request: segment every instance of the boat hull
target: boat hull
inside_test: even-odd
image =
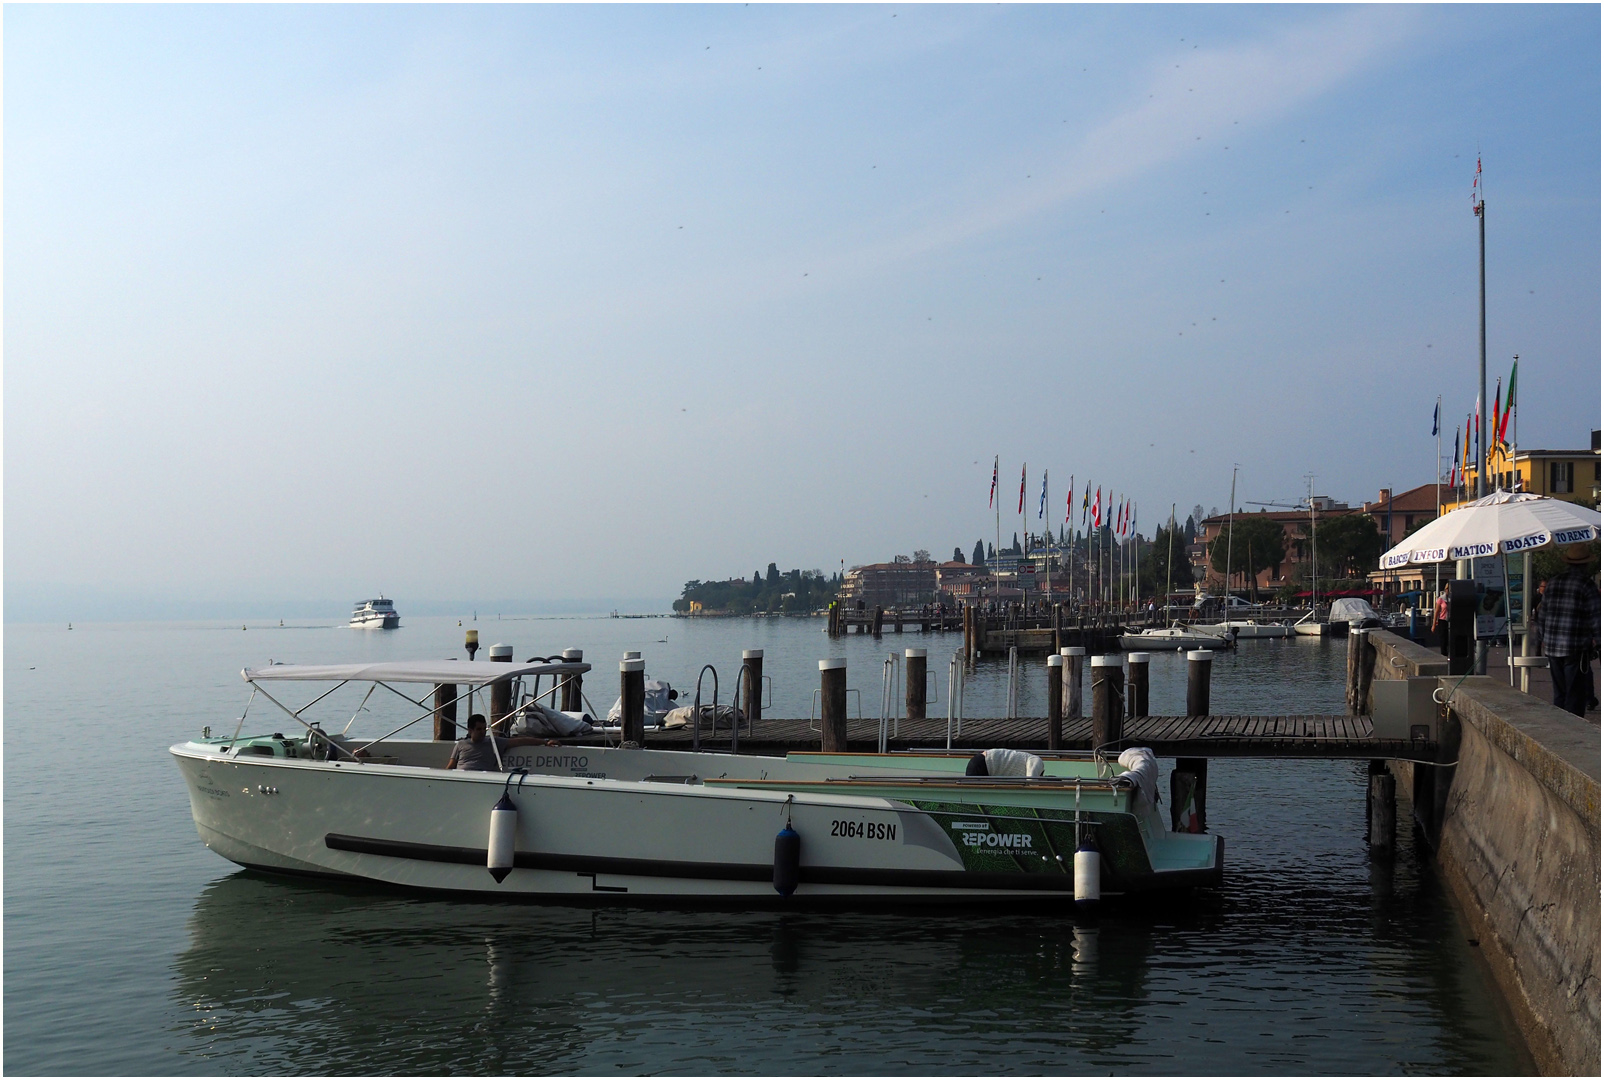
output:
[[[927,802],[864,795],[775,790],[610,778],[590,760],[601,754],[563,751],[569,774],[518,777],[408,766],[360,765],[289,758],[233,757],[191,742],[171,749],[187,784],[198,834],[211,850],[240,865],[277,872],[348,877],[414,890],[523,898],[646,901],[677,899],[799,903],[822,898],[1007,902],[1073,900],[1074,825],[1063,812],[1010,804],[1000,791],[984,805],[948,803],[952,792],[929,792]],[[1086,814],[1105,850],[1105,893],[1219,883],[1224,853],[1216,837],[1196,837],[1195,865],[1157,871],[1145,855],[1132,814]],[[490,812],[505,790],[518,810],[512,866],[501,882],[486,869]],[[788,820],[803,839],[797,894],[786,900],[774,891],[775,835]]]
[[[359,616],[353,616],[349,626],[358,629],[393,629],[399,627],[399,615],[395,613],[374,613],[369,615]]]

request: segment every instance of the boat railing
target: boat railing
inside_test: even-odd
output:
[[[692,752],[700,752],[701,698],[703,679],[711,671],[713,678],[713,729],[716,733],[717,712],[719,701],[718,674],[713,665],[707,663],[698,674],[692,710]],[[732,753],[737,743],[739,722],[732,723]]]
[[[821,727],[815,725],[815,721],[820,715],[821,688],[815,688],[812,692],[809,719],[809,730],[816,732],[822,731]],[[854,700],[857,705],[858,713],[856,719],[862,721],[861,694],[858,688],[848,687],[845,692],[849,695],[854,695]]]

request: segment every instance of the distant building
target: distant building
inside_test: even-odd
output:
[[[1385,549],[1394,546],[1405,537],[1437,516],[1438,485],[1426,484],[1395,495],[1390,487],[1380,489],[1377,501],[1364,503],[1361,511],[1372,517],[1383,540]]]
[[[1260,571],[1257,577],[1257,587],[1262,590],[1276,590],[1289,581],[1306,581],[1308,576],[1302,552],[1306,547],[1312,512],[1308,509],[1241,512],[1235,515],[1238,519],[1249,517],[1273,521],[1283,528],[1286,557],[1279,566]],[[1207,591],[1220,594],[1225,588],[1223,575],[1211,567],[1208,551],[1215,538],[1225,533],[1231,516],[1222,514],[1207,518],[1199,524],[1197,539],[1187,550],[1193,567],[1195,583]],[[1323,495],[1313,497],[1312,519],[1316,527],[1325,519],[1354,512],[1350,505]],[[1247,588],[1240,575],[1235,575],[1232,588]]]
[[[1490,478],[1494,490],[1530,492],[1563,500],[1598,507],[1600,499],[1600,432],[1596,429],[1591,432],[1591,448],[1586,450],[1519,449],[1509,453],[1494,453]],[[1474,499],[1478,469],[1473,463],[1465,469],[1466,483],[1454,488],[1444,487],[1444,513]]]
[[[920,605],[934,600],[937,586],[938,563],[891,562],[856,566],[846,571],[843,579],[842,594],[845,601],[854,605],[861,600],[866,607],[904,607]]]

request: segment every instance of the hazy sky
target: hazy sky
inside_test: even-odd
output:
[[[1313,471],[1317,491],[1353,501],[1431,480],[1433,402],[1460,425],[1476,394],[1477,236],[1469,190],[1479,148],[1487,169],[1489,387],[1520,353],[1520,444],[1583,447],[1600,414],[1600,15],[1598,7],[726,7],[5,7],[4,18],[5,601],[8,619],[367,596],[550,609],[670,600],[685,580],[748,574],[768,563],[829,570],[927,547],[941,557],[994,533],[986,496],[995,454],[1011,512],[1022,462],[1029,462],[1031,525],[1043,467],[1059,519],[1070,474],[1136,497],[1146,532],[1172,503],[1225,506],[1235,461],[1239,500],[1295,500]]]

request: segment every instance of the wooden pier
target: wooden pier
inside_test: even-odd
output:
[[[1146,746],[1162,757],[1214,758],[1235,757],[1375,760],[1389,758],[1431,758],[1437,747],[1424,741],[1383,740],[1375,738],[1367,715],[1212,716],[1148,716],[1125,719],[1119,747]],[[1048,720],[1039,717],[1014,719],[966,719],[953,735],[952,748],[965,750],[1004,748],[1044,753],[1048,744]],[[739,740],[739,753],[776,756],[795,751],[819,751],[821,736],[819,720],[761,718],[754,727],[743,726]],[[941,749],[947,745],[947,720],[940,718],[890,720],[887,745],[890,750]],[[880,720],[848,719],[847,744],[853,752],[873,752],[878,746]],[[1091,717],[1063,721],[1063,750],[1083,753],[1092,750]],[[645,744],[648,748],[682,750],[691,748],[690,730],[646,731]],[[700,739],[703,750],[728,752],[731,735],[726,727],[713,734],[704,727]]]
[[[965,651],[970,655],[1006,655],[1012,647],[1022,654],[1049,654],[1067,646],[1080,646],[1098,652],[1117,650],[1119,635],[1126,630],[1166,625],[1161,616],[1150,616],[1144,611],[1106,611],[1071,613],[1061,604],[1024,611],[1017,604],[997,611],[966,604],[951,609],[928,605],[913,609],[832,607],[827,631],[833,638],[856,632],[880,638],[884,633],[939,633],[961,631],[965,638]]]

